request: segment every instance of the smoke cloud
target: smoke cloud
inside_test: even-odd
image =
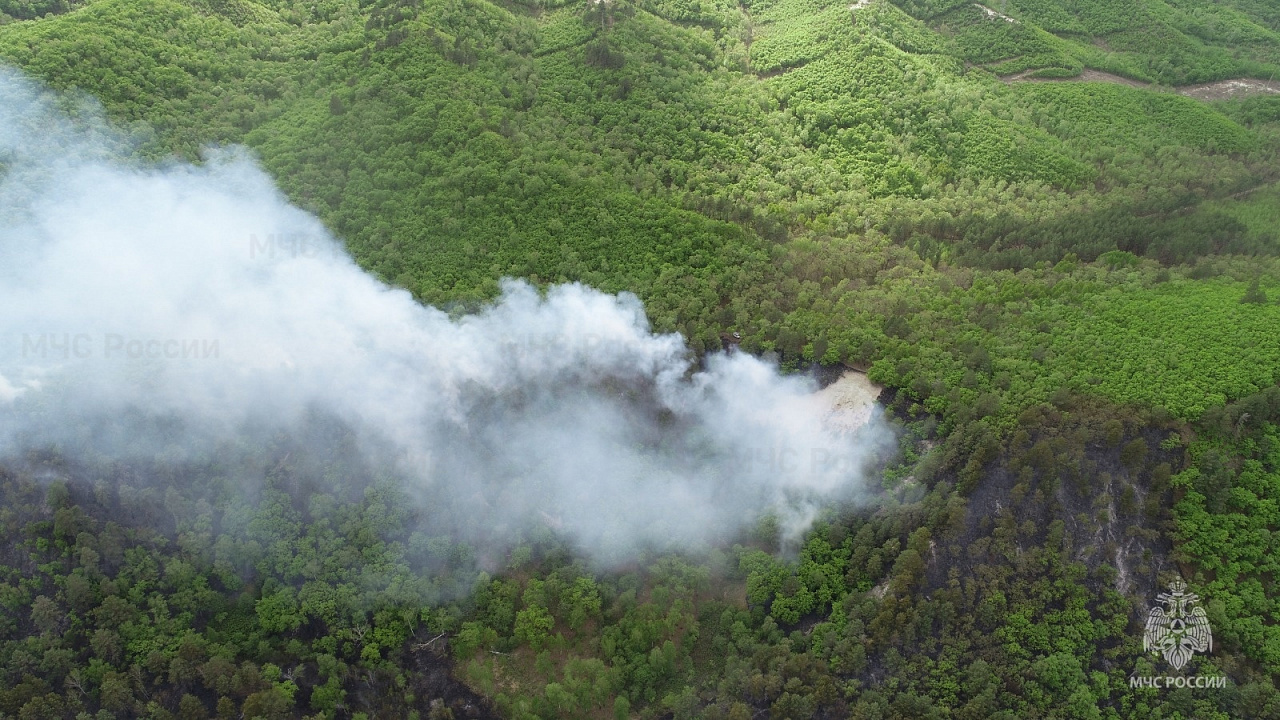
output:
[[[571,284],[542,290],[511,280],[491,307],[456,319],[374,279],[356,265],[316,218],[290,205],[244,150],[211,150],[205,165],[147,165],[130,158],[129,139],[82,106],[66,113],[67,101],[9,72],[0,72],[0,450],[9,453],[44,444],[124,458],[158,451],[199,454],[250,428],[288,431],[320,411],[354,428],[367,452],[384,454],[420,498],[496,539],[540,523],[553,526],[599,557],[617,557],[638,546],[701,543],[721,537],[766,512],[776,512],[790,534],[802,530],[820,504],[862,494],[866,465],[892,438],[878,415],[855,432],[830,424],[811,378],[779,375],[774,366],[742,353],[713,355],[695,371],[680,336],[651,333],[640,300]],[[168,419],[162,431],[145,419]]]

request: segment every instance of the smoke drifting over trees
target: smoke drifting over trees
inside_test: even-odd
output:
[[[416,303],[406,291],[388,287],[356,266],[314,217],[289,204],[249,156],[236,149],[211,151],[206,165],[141,166],[127,158],[128,142],[84,106],[62,113],[62,100],[11,74],[0,75],[0,143],[4,172],[0,195],[0,448],[7,452],[45,445],[107,457],[202,458],[245,434],[298,430],[322,415],[353,429],[370,464],[404,476],[422,499],[475,535],[499,540],[533,522],[552,524],[604,559],[644,544],[696,543],[713,539],[766,511],[777,511],[787,533],[800,533],[820,501],[858,495],[866,466],[891,435],[877,419],[852,435],[828,428],[811,379],[781,376],[768,364],[746,354],[714,355],[696,372],[680,336],[652,334],[638,298],[608,295],[577,284],[540,289],[509,280],[500,299],[480,313],[459,317]]]

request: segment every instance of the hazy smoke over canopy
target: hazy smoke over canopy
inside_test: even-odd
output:
[[[858,492],[864,461],[889,434],[875,421],[855,437],[829,431],[809,379],[780,376],[768,365],[742,353],[712,357],[702,372],[692,373],[681,337],[651,334],[639,300],[629,295],[610,296],[576,284],[552,288],[544,294],[521,282],[507,282],[500,300],[481,313],[456,320],[359,270],[315,218],[287,203],[264,172],[238,151],[216,152],[205,166],[152,167],[125,160],[127,145],[90,112],[73,119],[55,109],[57,98],[10,73],[0,77],[0,450],[51,442],[123,455],[153,446],[121,417],[178,417],[184,429],[176,444],[192,451],[253,426],[293,427],[318,408],[355,427],[372,447],[394,448],[396,465],[429,502],[444,501],[478,528],[514,529],[547,521],[575,537],[584,548],[612,554],[640,543],[693,542],[712,538],[773,507],[794,529],[803,526],[816,502]]]

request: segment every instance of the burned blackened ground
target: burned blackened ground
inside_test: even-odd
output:
[[[1047,678],[1056,662],[1072,672],[1130,672],[1141,653],[1141,612],[1164,576],[1176,570],[1170,530],[1175,496],[1169,477],[1185,465],[1182,441],[1188,427],[1156,412],[1140,412],[1085,397],[1058,405],[1046,405],[1023,412],[1015,429],[999,432],[972,422],[941,444],[929,437],[918,438],[915,449],[925,459],[890,494],[884,507],[855,511],[822,528],[819,548],[846,545],[844,586],[853,590],[827,614],[825,608],[782,627],[794,648],[804,647],[824,660],[819,672],[870,690],[859,703],[873,702],[876,688],[892,685],[901,691],[921,681],[903,675],[903,667],[929,657],[941,669],[956,652],[980,660],[965,673],[976,694],[949,707],[965,717],[988,717],[999,697],[1051,697]],[[784,583],[779,598],[791,597],[804,582],[816,556],[812,544],[803,550],[798,575]],[[927,426],[927,416],[909,416],[910,401],[887,392],[881,399],[899,416],[919,427]],[[810,699],[813,716],[843,716],[858,705]],[[920,695],[919,715],[941,709]],[[770,610],[776,619],[781,606],[776,599]],[[1046,655],[1053,657],[1033,664],[1026,659]]]
[[[454,677],[454,664],[447,654],[447,643],[441,640],[429,647],[420,647],[421,643],[413,643],[405,652],[399,664],[403,671],[406,688],[416,701],[411,704],[424,718],[437,718],[452,717],[456,720],[491,720],[499,717],[488,700],[479,695]],[[373,717],[401,717],[406,707],[405,692],[397,686],[397,675],[389,673],[374,673],[359,681],[353,694],[356,707],[368,708]]]
[[[961,569],[994,557],[991,546],[1008,544],[1015,558],[1026,548],[1051,541],[1060,545],[1066,557],[1097,574],[1096,583],[1107,584],[1123,595],[1151,595],[1173,547],[1163,532],[1172,517],[1174,498],[1168,479],[1184,465],[1182,444],[1168,445],[1170,435],[1178,437],[1180,424],[1108,405],[1075,404],[1069,407],[1042,406],[1025,411],[997,458],[986,464],[966,497],[965,515],[953,545],[966,550],[954,559]],[[930,584],[942,585],[947,573],[942,566],[930,568]],[[962,483],[963,470],[952,478]]]

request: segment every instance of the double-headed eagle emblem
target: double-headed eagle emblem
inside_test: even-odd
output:
[[[1180,670],[1189,660],[1194,652],[1209,652],[1212,642],[1211,629],[1204,609],[1196,605],[1200,598],[1194,594],[1186,592],[1187,586],[1180,578],[1170,583],[1170,592],[1158,594],[1157,599],[1161,605],[1152,608],[1147,619],[1143,645],[1144,651],[1159,652],[1175,670]]]

